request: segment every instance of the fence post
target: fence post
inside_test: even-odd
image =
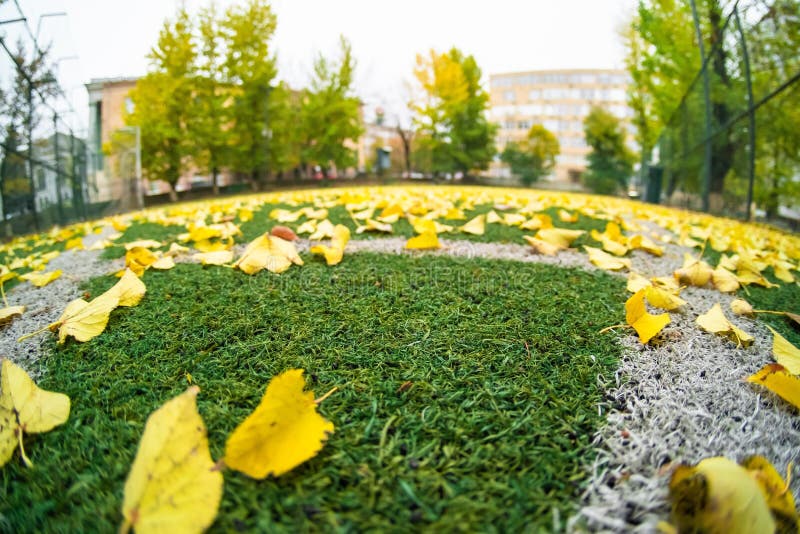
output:
[[[697,12],[695,0],[690,0],[690,4],[696,32],[701,59],[703,81],[705,130],[705,153],[702,194],[702,210],[707,213],[710,209],[710,203],[709,199],[710,193],[712,162],[711,114],[711,107],[709,81],[705,52],[704,42]]]
[[[35,229],[39,233],[40,227],[36,204],[36,190],[34,178],[33,143],[33,94],[32,81],[28,80],[27,90],[26,94],[27,102],[26,131],[27,129],[28,143],[27,151],[28,157],[28,175],[31,192],[31,207]]]
[[[753,99],[752,83],[750,70],[749,55],[745,35],[743,31],[738,11],[738,6],[734,5],[734,16],[741,43],[748,101],[748,142],[749,146],[748,177],[748,187],[746,213],[746,218],[749,222],[752,217],[752,209],[755,171],[755,163],[756,151],[755,147],[756,133],[755,110]]]
[[[54,111],[53,116],[53,128],[54,132],[53,137],[54,162],[55,168],[55,181],[57,201],[57,207],[59,219],[59,224],[65,224],[65,215],[63,205],[61,186],[61,174],[59,148],[58,135],[58,116]]]

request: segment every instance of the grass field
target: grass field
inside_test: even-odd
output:
[[[600,422],[598,376],[612,377],[619,353],[613,336],[595,334],[601,327],[621,321],[624,281],[605,274],[494,260],[382,256],[360,253],[333,269],[316,260],[278,277],[265,273],[250,277],[228,269],[182,264],[170,271],[145,273],[148,294],[139,306],[115,311],[105,334],[81,345],[70,341],[39,362],[45,372],[40,386],[69,394],[73,408],[68,422],[54,432],[25,438],[34,469],[27,469],[16,458],[0,471],[0,530],[15,532],[111,532],[121,521],[122,488],[148,414],[187,387],[187,372],[200,387],[199,409],[208,427],[213,458],[221,457],[226,436],[257,403],[269,378],[288,368],[303,368],[317,396],[337,385],[340,390],[322,404],[321,411],[337,428],[320,455],[284,476],[259,482],[226,471],[223,501],[213,531],[406,530],[413,526],[441,530],[550,530],[554,508],[566,519],[593,455],[589,443]],[[94,296],[117,280],[107,277],[92,281],[86,289]]]

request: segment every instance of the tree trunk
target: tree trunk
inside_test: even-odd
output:
[[[168,191],[170,200],[171,202],[175,202],[179,201],[177,193],[175,189],[175,184],[169,183],[168,182],[169,187],[169,191]]]
[[[250,182],[251,190],[255,192],[259,191],[258,178],[258,172],[257,170],[253,170],[250,176]]]
[[[407,179],[411,177],[411,159],[410,136],[410,132],[405,132],[398,123],[397,131],[401,139],[402,145],[403,143],[405,170],[407,175]]]
[[[218,180],[219,170],[216,166],[212,166],[211,173],[212,171],[212,191],[215,196],[219,195],[219,187]]]
[[[732,139],[730,130],[721,132],[711,140],[712,146],[712,163],[710,171],[711,178],[710,193],[722,194],[726,177],[733,164],[733,160],[737,147]],[[721,9],[718,2],[711,2],[709,6],[709,19],[712,30],[711,40],[710,44],[712,48],[716,47],[712,62],[713,71],[716,76],[725,87],[725,93],[731,90],[731,81],[726,66],[726,54],[722,46],[723,36],[723,25]],[[712,111],[716,124],[722,127],[728,122],[731,116],[731,111],[727,104],[723,102],[712,103]]]

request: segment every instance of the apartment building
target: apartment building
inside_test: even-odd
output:
[[[547,180],[567,183],[578,183],[587,165],[586,157],[590,150],[586,143],[583,131],[583,121],[593,105],[602,106],[619,118],[629,121],[633,114],[626,102],[627,73],[623,70],[578,69],[574,70],[544,70],[490,75],[490,119],[499,125],[497,137],[498,152],[502,152],[507,142],[523,140],[532,125],[541,124],[558,138],[561,150],[553,175]],[[508,176],[508,170],[497,161],[490,170],[496,176]]]

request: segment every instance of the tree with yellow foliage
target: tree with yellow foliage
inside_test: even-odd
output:
[[[486,169],[495,152],[494,143],[495,126],[486,119],[489,97],[481,85],[481,71],[472,55],[466,55],[455,47],[444,54],[431,50],[427,56],[418,55],[414,75],[422,91],[422,101],[409,103],[415,115],[414,122],[425,149],[431,153],[430,170],[437,174],[461,171],[466,178],[471,171]]]

